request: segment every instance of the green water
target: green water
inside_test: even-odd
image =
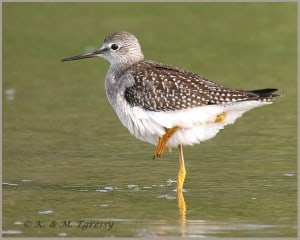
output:
[[[157,4],[13,3],[3,3],[3,96],[2,213],[3,237],[109,237],[199,236],[210,237],[295,237],[297,233],[297,117],[297,98],[296,3],[214,4]],[[159,160],[151,160],[155,147],[138,141],[124,129],[106,99],[103,80],[109,64],[102,60],[90,60],[66,63],[60,63],[61,58],[84,52],[87,48],[99,46],[107,33],[121,29],[131,31],[139,37],[147,57],[180,66],[203,75],[226,86],[249,89],[269,87],[277,87],[285,95],[273,104],[247,113],[233,125],[225,128],[213,139],[200,145],[184,148],[187,172],[184,195],[187,206],[186,223],[181,222],[175,192],[178,163],[177,148],[170,152],[166,151]]]

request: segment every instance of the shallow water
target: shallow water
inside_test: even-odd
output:
[[[98,126],[90,124],[91,118],[77,129],[77,122],[71,114],[63,120],[55,122],[56,115],[49,115],[48,124],[44,126],[38,124],[40,120],[33,115],[23,116],[23,122],[14,121],[4,123],[3,150],[3,236],[33,237],[58,236],[78,237],[105,236],[205,236],[228,237],[269,237],[296,236],[296,177],[296,138],[294,113],[293,109],[287,110],[285,115],[277,115],[286,103],[283,98],[272,105],[249,112],[234,125],[226,128],[214,139],[203,144],[184,148],[187,172],[187,176],[183,192],[187,208],[185,217],[180,216],[176,195],[176,178],[178,167],[177,148],[170,152],[166,151],[160,159],[152,160],[154,147],[136,140],[121,126],[113,112],[108,108],[104,115],[92,113],[89,117],[101,120]],[[6,102],[6,110],[8,110],[13,102]],[[29,121],[32,128],[24,127]],[[63,122],[68,120],[69,124],[64,126]],[[55,131],[58,125],[63,127]],[[105,109],[107,103],[103,101]]]

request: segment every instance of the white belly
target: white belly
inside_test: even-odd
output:
[[[166,128],[180,127],[169,140],[167,146],[170,147],[175,147],[179,145],[193,145],[207,140],[214,137],[226,125],[234,123],[237,118],[241,117],[243,113],[257,107],[272,103],[271,102],[253,101],[245,101],[243,102],[237,102],[224,105],[208,105],[195,108],[173,111],[161,111],[157,112],[145,110],[139,107],[131,107],[127,104],[121,108],[115,109],[122,123],[129,131],[133,135],[140,140],[156,145],[159,137],[164,136]],[[221,122],[215,122],[216,117],[224,112],[226,116]]]

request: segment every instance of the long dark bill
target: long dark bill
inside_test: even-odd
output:
[[[92,52],[87,53],[74,56],[61,59],[61,61],[68,61],[77,60],[89,58],[98,57],[99,55],[99,53],[100,55],[102,51],[100,49]]]

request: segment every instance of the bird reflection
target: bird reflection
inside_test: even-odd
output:
[[[178,191],[177,193],[177,197],[179,212],[179,221],[181,226],[185,226],[186,222],[186,212],[187,208],[183,193],[182,191]]]

